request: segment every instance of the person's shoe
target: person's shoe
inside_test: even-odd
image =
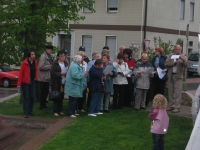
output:
[[[172,107],[171,107],[167,109],[167,111],[171,111],[175,109]]]
[[[28,118],[28,115],[24,115],[24,118]]]
[[[97,112],[99,113],[93,113],[96,115],[100,115],[104,113],[101,112]]]
[[[59,116],[59,114],[58,113],[54,113],[54,116]]]
[[[111,113],[107,110],[104,110],[105,113]]]
[[[61,115],[64,115],[64,113],[62,112],[58,113]]]
[[[74,115],[76,116],[80,115],[76,113]]]
[[[85,110],[81,109],[83,110],[79,110],[77,111],[84,112],[85,112]]]
[[[172,111],[173,113],[177,113],[180,112],[180,109],[173,109]]]
[[[144,107],[140,107],[140,109],[146,110],[146,108]]]
[[[75,115],[72,115],[68,117],[75,118],[77,117]]]
[[[98,115],[92,114],[88,114],[88,116],[96,117]]]
[[[34,116],[34,114],[32,112],[27,114],[31,115],[29,116]]]

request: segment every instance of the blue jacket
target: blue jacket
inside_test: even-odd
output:
[[[66,78],[65,88],[64,93],[68,95],[69,96],[78,98],[83,97],[83,91],[85,88],[85,78],[83,73],[83,69],[78,63],[74,62],[72,62],[68,70]]]
[[[113,66],[113,70],[112,71],[113,75],[112,76],[108,75],[106,76],[106,80],[103,80],[105,87],[106,91],[104,92],[107,92],[112,93],[113,91],[113,77],[114,79],[117,75],[117,72],[116,67],[115,69],[113,65],[110,61],[108,64],[108,65],[112,65]],[[103,69],[104,70],[107,66],[104,66]]]
[[[99,69],[94,67],[95,66],[92,66],[89,71],[90,80],[89,81],[89,85],[90,91],[102,91],[102,79],[103,69]]]
[[[167,66],[166,68],[164,64],[167,58],[167,56],[162,54],[159,59],[159,67],[162,69],[167,69]],[[156,58],[157,56],[155,56],[152,60],[152,64],[154,68],[155,72],[156,70],[155,64]],[[167,80],[167,71],[165,75],[161,80]],[[154,74],[154,76],[155,76],[155,75]]]

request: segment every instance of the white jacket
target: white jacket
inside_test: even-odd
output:
[[[122,72],[123,74],[124,75],[117,74],[117,77],[113,79],[113,84],[117,84],[121,85],[124,84],[128,84],[127,77],[128,74],[130,74],[131,70],[129,70],[128,65],[126,62],[121,63],[123,64],[118,64],[117,62],[113,62],[113,66],[116,68],[117,72],[117,73]]]

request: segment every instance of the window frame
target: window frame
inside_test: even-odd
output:
[[[180,10],[179,14],[180,12],[179,18],[182,20],[186,19],[185,18],[185,0],[180,0]],[[182,5],[183,3],[183,11],[181,11]]]
[[[189,19],[192,23],[194,20],[194,14],[195,4],[193,0],[191,0],[190,3],[190,9],[189,14],[190,12],[189,17]],[[191,15],[191,13],[191,6],[193,6],[193,10]],[[191,16],[192,16],[192,17],[191,18]]]
[[[111,52],[110,50],[111,50],[109,46],[110,45],[107,45],[107,37],[115,37],[115,41],[116,43],[115,48],[115,52],[114,50],[113,55],[114,56],[110,55],[110,59],[113,61],[115,61],[111,59],[114,59],[115,59],[117,51],[117,36],[115,35],[105,35],[105,42],[104,42],[106,47],[107,46],[109,47],[109,52]],[[111,54],[112,53],[110,53],[110,54]],[[112,57],[113,57],[114,58],[112,58]]]
[[[108,5],[108,1],[110,0],[106,0],[106,12],[110,13],[114,13],[118,12],[119,8],[119,0],[117,0],[117,10],[109,10]],[[114,8],[114,7],[113,6],[113,8]]]
[[[89,55],[86,55],[86,51],[85,54],[90,60],[92,59],[93,45],[93,36],[92,35],[84,34],[80,37],[82,38],[81,41],[81,45],[85,47],[87,52],[88,52],[88,48],[82,43],[84,43],[83,40],[84,38],[82,37],[87,36],[91,36],[91,50]]]

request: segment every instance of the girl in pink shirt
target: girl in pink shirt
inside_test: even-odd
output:
[[[151,128],[150,132],[152,133],[153,145],[153,146],[152,150],[164,150],[164,134],[166,134],[168,130],[169,118],[167,112],[166,113],[167,102],[166,98],[162,95],[160,94],[156,94],[153,100],[153,110],[148,116],[149,119],[152,120]]]

